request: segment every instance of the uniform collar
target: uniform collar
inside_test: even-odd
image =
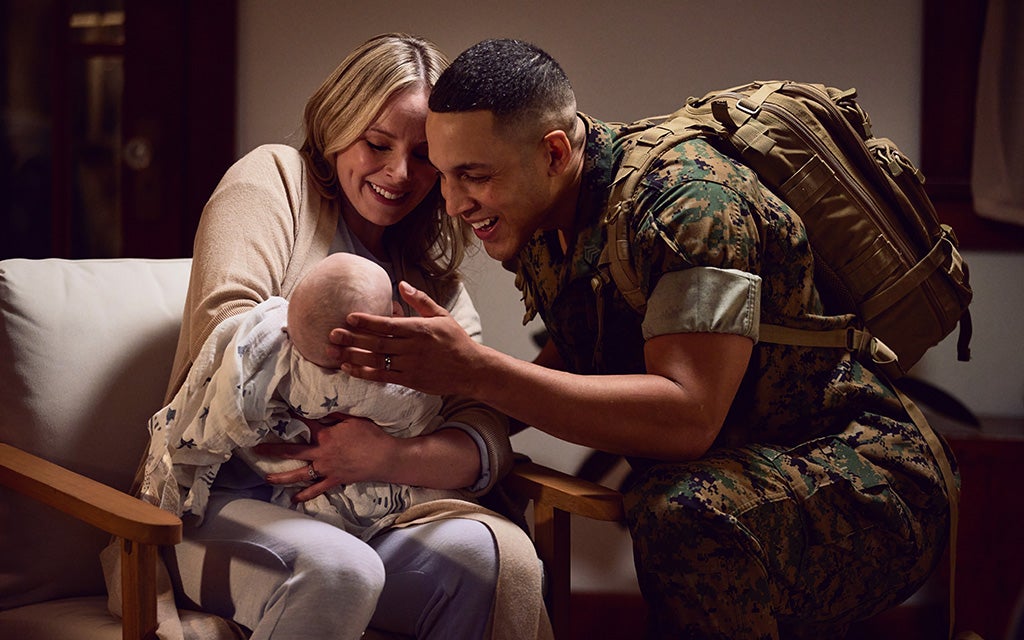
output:
[[[504,265],[517,273],[516,284],[523,293],[526,310],[525,322],[532,319],[540,308],[547,307],[567,284],[580,278],[591,278],[598,269],[598,261],[605,242],[605,231],[602,218],[616,164],[615,131],[605,123],[580,113],[580,117],[586,127],[586,138],[580,190],[575,213],[575,234],[567,254],[563,254],[556,231],[538,231],[525,246],[513,264]]]

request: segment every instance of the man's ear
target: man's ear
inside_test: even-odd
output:
[[[551,131],[544,136],[543,140],[548,159],[548,171],[550,175],[558,175],[565,171],[569,165],[572,154],[572,145],[565,131],[559,129]]]

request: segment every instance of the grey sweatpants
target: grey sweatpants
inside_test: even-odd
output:
[[[183,542],[173,548],[166,558],[180,606],[189,606],[230,618],[253,631],[252,640],[340,640],[357,639],[367,627],[427,639],[482,639],[488,624],[497,575],[497,550],[491,531],[480,522],[456,518],[391,530],[366,542],[334,526],[280,506],[228,492],[212,492],[202,526],[186,525]]]

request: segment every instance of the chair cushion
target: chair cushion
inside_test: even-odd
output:
[[[23,640],[50,640],[72,637],[76,640],[122,640],[122,628],[120,621],[109,614],[106,604],[106,598],[102,596],[91,596],[58,600],[30,605],[0,612],[0,638]],[[247,632],[216,616],[200,612],[181,610],[180,615],[186,638],[201,638],[205,640],[242,640],[248,636]]]
[[[128,490],[146,443],[148,418],[162,406],[175,348],[191,261],[131,259],[107,260],[0,260],[0,440],[122,490]],[[0,610],[53,599],[106,593],[98,557],[109,536],[0,487]]]
[[[72,598],[30,605],[0,612],[0,637],[24,640],[52,640],[56,638],[65,637],[69,629],[74,629],[76,640],[122,640],[122,628],[119,620],[110,615],[106,606],[106,598],[100,595],[90,597]]]

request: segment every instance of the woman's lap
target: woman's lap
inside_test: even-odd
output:
[[[366,543],[336,527],[267,502],[214,491],[202,526],[186,526],[184,541],[167,554],[167,563],[181,604],[217,613],[253,630],[253,640],[264,638],[357,638],[367,626],[424,638],[480,638],[489,620],[497,569],[495,545],[489,530],[479,522],[455,519],[391,530]]]
[[[456,518],[390,530],[369,541],[384,562],[386,579],[371,626],[378,629],[412,635],[418,638],[483,638],[489,621],[497,575],[497,553],[493,535],[482,522]]]

